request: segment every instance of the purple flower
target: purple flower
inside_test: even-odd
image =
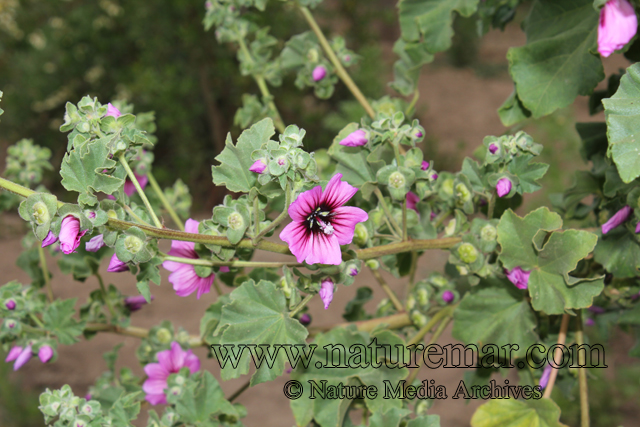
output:
[[[263,159],[257,159],[252,165],[249,169],[249,171],[261,174],[266,170],[267,166]]]
[[[439,174],[435,173],[431,175],[431,179],[433,180],[437,180],[438,176],[438,175]]]
[[[22,347],[17,346],[13,346],[9,352],[4,362],[8,362],[15,361],[22,352]]]
[[[436,212],[433,212],[433,210],[430,214],[430,220],[434,220],[437,216]]]
[[[326,279],[321,282],[321,288],[319,292],[320,297],[324,305],[325,310],[328,308],[333,298],[334,286],[333,281],[329,278]]]
[[[428,169],[430,165],[431,164],[427,161],[422,161],[421,165],[421,169],[424,171],[428,170]]]
[[[147,302],[143,295],[139,295],[137,296],[127,297],[123,300],[125,305],[131,312],[136,311],[142,308]],[[152,296],[151,294],[150,301],[154,300],[153,294]]]
[[[349,275],[353,277],[357,276],[359,272],[358,272],[357,268],[351,268],[349,272]]]
[[[640,233],[640,222],[638,222],[635,228],[635,233],[637,233],[635,234]]]
[[[617,227],[628,219],[632,211],[631,206],[625,206],[614,214],[606,223],[602,225],[601,229],[603,236],[609,232],[613,229]]]
[[[540,388],[543,389],[547,386],[549,379],[550,376],[553,368],[550,364],[547,364],[544,369],[541,377],[539,383]]]
[[[114,106],[110,103],[108,103],[107,108],[107,112],[104,117],[111,116],[117,119],[117,118],[121,116],[121,112]]]
[[[87,393],[84,398],[88,401],[92,399],[92,397],[91,393]]]
[[[49,231],[47,235],[43,241],[41,247],[43,248],[55,243],[58,241],[58,237],[51,231]]]
[[[506,178],[502,178],[497,182],[496,186],[496,190],[499,197],[502,197],[508,195],[511,191],[512,187],[512,183],[509,179],[505,177]]]
[[[40,360],[42,363],[46,363],[52,358],[53,354],[53,350],[49,345],[45,345],[41,347],[40,348],[38,352],[38,356]]]
[[[16,302],[12,299],[10,299],[5,302],[5,307],[9,310],[14,310],[16,306]]]
[[[80,221],[74,215],[67,215],[62,221],[59,237],[63,254],[70,254],[74,252],[80,244],[80,240],[88,230],[80,231]]]
[[[87,217],[90,219],[95,219],[96,217],[96,213],[93,211],[92,211],[88,213]]]
[[[489,150],[491,154],[495,154],[498,150],[498,146],[495,144],[491,143],[489,147]]]
[[[585,325],[588,326],[594,326],[595,324],[595,323],[594,319],[590,318],[587,318],[585,322]]]
[[[637,29],[637,18],[633,7],[628,0],[609,0],[600,11],[600,17],[598,29],[598,51],[603,57],[607,57],[615,51],[622,48],[635,36]]]
[[[321,186],[317,186],[312,189],[300,194],[294,202],[288,207],[288,212],[293,221],[282,230],[279,237],[288,244],[291,251],[296,257],[299,262],[339,265],[342,261],[340,246],[350,244],[354,236],[355,225],[368,219],[367,213],[360,208],[343,205],[354,196],[358,189],[341,180],[342,174],[336,174],[331,179],[323,192]]]
[[[85,247],[86,251],[92,252],[96,252],[105,245],[103,239],[103,234],[100,234],[90,239],[90,241],[86,243]]]
[[[219,272],[222,273],[228,273],[230,270],[228,266],[222,266],[219,268]]]
[[[420,200],[419,196],[416,194],[412,192],[408,192],[406,196],[406,200],[407,208],[419,212],[416,205]]]
[[[30,360],[32,356],[32,349],[30,345],[26,346],[15,359],[13,370],[16,371]]]
[[[325,67],[321,65],[317,65],[314,69],[312,73],[312,77],[315,82],[316,82],[320,81],[324,79],[327,73],[327,71]]]
[[[346,137],[339,142],[340,145],[352,147],[361,146],[365,145],[368,141],[367,134],[364,130],[360,129],[351,133]]]
[[[528,289],[528,284],[530,273],[530,271],[525,271],[520,267],[518,266],[511,270],[505,270],[507,277],[517,288],[522,289]]]
[[[173,261],[163,261],[163,267],[172,272],[167,279],[171,282],[178,296],[185,297],[197,291],[198,300],[203,294],[210,292],[215,276],[213,272],[205,278],[198,276],[195,270],[195,266],[190,264],[185,264]],[[195,250],[195,243],[174,240],[171,245],[171,249],[168,253],[168,255],[194,259],[198,259],[199,257]],[[191,233],[198,234],[198,228],[199,222],[192,219],[187,219],[185,226],[186,232]]]
[[[130,197],[131,196],[136,192],[136,190],[135,186],[131,180],[127,179],[125,182],[124,187],[124,191],[126,195]],[[141,188],[144,190],[144,189],[148,183],[148,177],[145,175],[139,175],[134,173],[134,175],[139,183]]]
[[[448,290],[442,294],[442,300],[448,304],[452,302],[455,298],[455,297],[454,293]]]
[[[115,253],[114,253],[110,261],[107,271],[110,272],[120,272],[129,271],[129,269],[128,265],[124,262],[120,261]]]
[[[309,325],[311,322],[311,318],[309,314],[305,313],[301,315],[299,319],[300,323],[305,326]]]
[[[606,312],[607,311],[603,308],[599,306],[591,305],[593,306],[588,307],[588,310],[593,313],[596,314],[602,314]]]
[[[151,363],[146,365],[144,370],[148,378],[143,384],[142,390],[146,393],[145,399],[153,405],[162,404],[167,403],[164,391],[168,386],[167,381],[170,375],[179,372],[181,368],[187,367],[192,374],[200,370],[200,362],[197,356],[193,354],[192,350],[183,351],[178,342],[171,342],[171,349],[162,351],[157,353],[157,358],[159,363]]]

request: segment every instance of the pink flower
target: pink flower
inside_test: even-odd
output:
[[[349,275],[353,277],[357,276],[359,272],[358,272],[357,268],[351,268],[349,272]]]
[[[38,354],[39,358],[42,363],[46,363],[52,358],[53,354],[53,349],[49,346],[47,345],[43,345],[45,346],[40,347]]]
[[[123,300],[125,305],[131,312],[136,311],[142,308],[147,302],[143,295],[139,295],[137,296],[127,297]],[[154,298],[151,294],[150,301],[154,300]]]
[[[17,346],[13,346],[9,352],[4,362],[8,362],[15,361],[22,352],[22,347]]]
[[[296,257],[299,262],[339,265],[342,261],[340,245],[346,245],[351,243],[354,235],[355,224],[368,220],[368,214],[360,208],[347,206],[342,206],[357,193],[358,189],[341,180],[342,174],[336,174],[331,179],[323,192],[321,186],[317,186],[308,191],[301,193],[289,207],[288,212],[293,221],[284,228],[280,234],[280,238],[288,244],[291,251]]]
[[[127,196],[131,197],[137,190],[136,190],[135,186],[131,180],[127,178],[124,185],[124,192]],[[145,175],[139,175],[135,173],[133,174],[140,185],[141,189],[145,190],[144,189],[148,183],[148,177]],[[116,197],[112,195],[108,195],[107,198],[112,200],[116,200]]]
[[[41,247],[43,248],[55,243],[58,241],[58,237],[51,231],[49,231],[47,235],[43,241]]]
[[[448,304],[452,302],[455,298],[455,296],[452,291],[446,290],[442,295],[442,300]]]
[[[638,233],[640,233],[640,222],[638,222],[636,226],[635,231],[636,235]]]
[[[6,309],[11,311],[15,309],[16,305],[16,302],[12,299],[10,299],[6,301],[5,304]]]
[[[547,364],[544,369],[541,377],[539,383],[540,388],[543,389],[547,386],[552,370],[552,366],[549,364]]]
[[[505,270],[507,277],[517,288],[522,289],[528,289],[528,284],[530,273],[530,271],[524,271],[518,266],[511,270]]]
[[[499,197],[502,197],[508,195],[511,191],[512,187],[512,183],[509,179],[505,177],[506,178],[502,178],[497,182],[496,186],[496,190]]]
[[[424,134],[420,131],[419,131],[415,133],[415,137],[417,138],[421,138],[423,135]]]
[[[26,346],[15,359],[13,370],[16,371],[30,360],[32,356],[32,349],[30,345]]]
[[[408,192],[406,196],[406,198],[407,208],[411,209],[417,212],[419,212],[416,205],[420,200],[419,196],[416,194],[412,192]]]
[[[606,223],[602,225],[601,229],[603,236],[609,232],[613,229],[617,227],[627,220],[633,210],[629,206],[625,206],[614,214]]]
[[[334,285],[333,281],[329,278],[326,279],[321,282],[321,288],[319,292],[320,297],[324,305],[325,310],[328,308],[333,299]]]
[[[438,175],[439,174],[435,173],[431,175],[431,179],[433,180],[437,180],[438,176]]]
[[[70,254],[74,252],[80,244],[80,240],[88,230],[80,231],[80,221],[74,215],[68,215],[62,220],[59,238],[63,254]]]
[[[249,171],[261,174],[266,170],[267,166],[263,159],[257,159],[252,165],[249,169]]]
[[[610,56],[614,51],[622,48],[635,36],[637,29],[637,18],[633,7],[628,0],[609,0],[600,11],[600,17],[598,29],[598,52],[604,57]]]
[[[86,251],[92,252],[96,252],[105,245],[103,239],[103,234],[100,234],[90,239],[90,241],[86,243],[85,247]]]
[[[315,82],[317,82],[325,78],[327,71],[325,67],[321,65],[317,65],[314,69],[312,73],[312,77]]]
[[[168,378],[171,374],[178,373],[183,367],[187,367],[192,374],[196,372],[200,369],[200,362],[197,356],[193,354],[192,350],[184,351],[177,342],[171,342],[171,349],[162,351],[157,353],[157,358],[159,363],[151,363],[146,365],[144,370],[148,378],[143,384],[143,390],[146,394],[145,399],[153,405],[162,404],[167,403],[164,391],[168,386],[167,383]]]
[[[163,267],[172,272],[167,279],[171,282],[178,296],[185,297],[196,291],[198,300],[204,293],[209,293],[215,277],[214,272],[205,278],[197,276],[194,265],[180,263],[173,261],[163,261]],[[171,245],[171,249],[168,253],[168,255],[194,259],[198,259],[199,257],[195,250],[195,243],[174,240]],[[185,226],[186,232],[191,233],[198,234],[198,228],[199,222],[192,219],[187,219]]]
[[[364,130],[360,129],[351,133],[346,137],[339,142],[340,145],[352,147],[361,146],[365,145],[368,141],[367,134]]]
[[[107,112],[104,117],[111,116],[117,119],[120,115],[121,117],[121,112],[114,106],[110,103],[109,102],[107,108]]]
[[[498,146],[497,145],[492,143],[489,147],[489,150],[491,154],[495,154],[498,150]]]
[[[228,266],[222,266],[219,268],[219,272],[222,273],[228,273],[230,270]]]
[[[120,272],[129,271],[129,269],[128,265],[124,262],[120,261],[117,256],[114,252],[110,261],[107,271],[110,272]]]
[[[421,169],[424,171],[428,170],[428,169],[430,165],[428,161],[422,161],[421,165]]]

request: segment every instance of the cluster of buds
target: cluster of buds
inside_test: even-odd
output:
[[[42,176],[44,170],[53,170],[50,162],[51,154],[51,150],[47,148],[34,145],[32,139],[22,139],[7,149],[6,167],[4,175],[6,178],[25,186],[31,187],[41,182]]]
[[[40,397],[40,409],[43,413],[45,417],[45,422],[48,424],[57,418],[56,425],[79,427],[87,427],[91,425],[111,425],[112,421],[111,416],[104,416],[99,402],[78,397],[74,395],[69,385],[65,385],[59,390],[50,391],[48,388]]]
[[[406,301],[406,310],[410,313],[410,317],[413,323],[418,327],[422,327],[428,322],[429,318],[427,313],[432,307],[448,305],[460,299],[458,292],[455,289],[455,284],[439,273],[433,273],[426,279],[416,283]]]
[[[490,254],[493,253],[497,245],[497,226],[498,220],[486,220],[479,218],[475,218],[470,225],[470,233],[464,235],[463,241],[452,248],[450,253],[449,262],[456,267],[460,275],[467,276],[471,284],[478,284],[480,277],[488,277],[499,272],[499,265],[490,263],[491,259]]]

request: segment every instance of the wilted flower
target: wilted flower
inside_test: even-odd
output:
[[[367,134],[364,130],[360,129],[350,133],[347,137],[346,137],[339,142],[340,145],[352,147],[361,146],[365,145],[368,141]]]
[[[49,345],[45,345],[41,347],[40,348],[38,352],[38,356],[40,360],[42,363],[46,363],[52,358],[53,354],[53,349]]]
[[[124,262],[120,261],[115,253],[114,253],[110,261],[107,271],[110,272],[120,272],[129,271],[129,269],[128,265]]]
[[[49,231],[47,235],[43,241],[41,246],[42,248],[46,247],[55,243],[59,240],[57,236],[51,231]]]
[[[452,302],[455,298],[455,297],[454,293],[448,290],[442,293],[442,300],[448,304]]]
[[[261,174],[266,170],[267,166],[263,159],[257,159],[252,165],[249,169],[249,171]]]
[[[528,284],[530,273],[530,271],[525,271],[520,267],[518,266],[511,270],[505,270],[507,277],[517,288],[522,289],[528,289]]]
[[[601,230],[603,235],[606,234],[626,221],[631,214],[632,210],[629,205],[624,207],[614,214],[606,223],[602,225]]]
[[[333,299],[334,285],[333,281],[329,278],[326,279],[321,282],[321,288],[319,292],[320,297],[324,305],[325,310],[328,308]]]
[[[62,220],[59,238],[61,245],[61,249],[64,254],[70,254],[74,252],[80,244],[80,240],[88,230],[80,231],[80,221],[74,215],[68,215]]]
[[[431,164],[427,161],[422,161],[421,165],[421,169],[424,171],[428,170],[428,169],[430,165]]]
[[[300,194],[294,202],[288,207],[288,212],[293,221],[284,228],[280,234],[280,239],[288,243],[291,251],[296,257],[299,262],[339,265],[342,261],[340,246],[350,244],[354,236],[354,230],[357,223],[366,221],[368,217],[367,213],[360,208],[348,206],[343,206],[359,189],[341,181],[342,174],[336,174],[331,179],[323,192],[321,186],[317,186],[312,189]]]
[[[549,379],[550,376],[553,368],[550,364],[547,364],[544,369],[541,377],[539,383],[540,388],[543,389],[547,386]]]
[[[107,108],[107,112],[105,115],[105,117],[110,116],[117,118],[121,116],[121,112],[114,106],[110,103],[108,103]]]
[[[172,272],[168,278],[177,294],[179,296],[185,297],[197,291],[197,298],[210,291],[215,275],[213,271],[206,277],[200,277],[196,272],[194,265],[181,263],[173,261],[163,261],[163,267]],[[195,250],[195,243],[173,240],[168,255],[193,259],[200,259]],[[185,232],[198,234],[198,228],[199,222],[192,219],[187,219],[185,226]]]
[[[312,73],[312,77],[315,82],[317,82],[325,78],[327,71],[325,67],[321,65],[317,65],[314,69]]]
[[[103,234],[100,234],[90,239],[90,241],[86,243],[85,247],[86,251],[92,252],[96,252],[105,245],[103,239]]]
[[[505,177],[506,178],[502,178],[497,182],[496,187],[497,195],[500,197],[507,195],[511,192],[512,187],[512,183],[509,179]]]
[[[625,0],[609,0],[600,11],[600,17],[598,29],[598,52],[604,57],[610,56],[614,51],[622,48],[635,36],[637,29],[637,18],[633,7],[629,1]]]
[[[144,296],[140,295],[137,296],[127,297],[124,299],[124,303],[127,308],[132,312],[141,309],[143,305],[147,304],[147,302]],[[155,298],[151,295],[150,299],[151,301]]]
[[[162,404],[167,403],[164,391],[168,386],[167,382],[168,378],[171,374],[178,373],[183,367],[187,367],[192,374],[196,372],[200,369],[200,362],[197,356],[193,354],[192,350],[183,351],[178,342],[175,341],[171,343],[171,349],[162,351],[157,353],[158,363],[150,363],[145,366],[144,370],[148,378],[143,384],[142,388],[146,394],[145,399],[153,405]]]

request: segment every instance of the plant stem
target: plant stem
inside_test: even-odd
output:
[[[287,183],[285,189],[285,204],[283,210],[277,218],[261,231],[255,235],[255,236],[252,240],[253,245],[256,246],[260,241],[263,237],[285,220],[288,216],[288,208],[292,201],[291,190],[289,181]],[[257,231],[259,228],[259,221],[256,229]]]
[[[489,199],[487,216],[490,221],[493,217],[495,206],[496,201],[496,197],[495,192],[492,192]]]
[[[117,318],[116,317],[116,314],[110,300],[102,278],[100,274],[96,272],[95,275],[98,280],[101,291],[106,304],[107,304],[108,309],[113,319]]]
[[[378,270],[374,269],[370,269],[372,273],[393,304],[397,311],[401,312],[404,311],[404,307],[397,297],[393,291],[386,282]]]
[[[419,90],[416,88],[414,92],[414,96],[413,96],[412,100],[408,106],[405,111],[405,116],[410,116],[414,112],[414,108],[419,98],[420,94],[419,95]]]
[[[393,217],[389,209],[379,188],[377,186],[374,191],[382,207],[385,214],[395,230],[391,230],[399,236],[402,236],[402,230],[397,223]]]
[[[139,223],[148,226],[152,226],[137,215],[133,212],[133,210],[127,205],[123,204],[121,205],[128,214],[135,220]]]
[[[216,281],[214,277],[213,283],[216,290],[218,296],[224,295],[223,294],[223,293],[217,280]]]
[[[304,308],[307,304],[313,297],[315,295],[311,294],[309,294],[305,296],[305,298],[289,313],[289,317],[292,318]]]
[[[163,227],[152,208],[145,194],[133,172],[126,161],[124,153],[120,155],[119,160],[122,165],[126,171],[129,178],[132,182],[148,211],[155,225],[159,228],[163,228]]]
[[[301,267],[305,264],[294,262],[285,262],[239,261],[215,261],[204,259],[196,259],[172,256],[167,255],[163,255],[163,260],[176,262],[184,264],[197,265],[215,267],[227,266],[232,267],[274,267],[276,268],[284,266],[295,267]]]
[[[569,314],[564,313],[562,319],[560,329],[557,342],[558,346],[555,350],[553,358],[554,362],[560,360],[562,356],[562,347],[564,346],[568,329],[569,321]],[[543,396],[545,398],[550,398],[555,382],[557,376],[558,370],[554,368],[551,371],[549,378],[548,383]]]
[[[588,392],[587,371],[585,367],[581,366],[585,366],[584,354],[578,350],[578,356],[579,360],[578,363],[581,367],[578,368],[579,390],[581,414],[581,427],[590,427],[589,405]],[[577,343],[578,348],[584,344],[584,337],[581,313],[578,309],[577,314],[576,345]]]
[[[179,217],[167,199],[163,191],[160,187],[150,170],[147,174],[147,177],[152,188],[158,197],[160,198],[161,202],[174,222],[178,227],[182,231],[184,231],[184,224]]]
[[[328,331],[334,328],[343,327],[347,327],[351,325],[356,325],[357,330],[369,332],[381,325],[386,324],[389,329],[396,329],[411,325],[412,323],[407,312],[403,312],[392,315],[373,319],[354,322],[348,322],[320,327],[309,328],[310,335],[316,335],[319,333]]]
[[[423,338],[435,325],[439,321],[444,317],[451,316],[454,310],[457,305],[452,305],[444,308],[439,311],[429,320],[427,324],[420,329],[407,343],[406,347],[418,344]]]
[[[452,319],[451,314],[447,315],[441,322],[436,330],[433,334],[429,342],[425,348],[425,352],[437,341],[444,330],[448,325]],[[411,385],[417,376],[421,367],[420,363],[419,366],[413,369],[409,376],[407,377],[406,384]]]
[[[39,328],[44,329],[44,325],[40,319],[34,314],[33,313],[29,313],[29,316]]]
[[[403,222],[402,227],[403,231],[402,238],[403,242],[408,240],[407,227],[407,201],[406,198],[402,206],[402,220]]]
[[[418,255],[417,251],[412,251],[411,255],[412,255],[411,265],[410,269],[409,280],[409,289],[412,290],[415,283],[415,276],[417,269],[417,265]]]
[[[260,230],[259,209],[259,201],[257,195],[254,199],[253,204],[253,214],[254,228],[253,237],[255,240],[255,237],[259,234]]]
[[[335,69],[336,73],[349,89],[371,118],[375,118],[375,112],[367,100],[358,87],[353,81],[348,73],[344,68],[340,62],[313,16],[307,7],[299,6],[299,8],[309,25],[317,37],[325,52]]]
[[[84,330],[88,332],[110,332],[122,335],[140,338],[147,338],[149,334],[149,329],[131,326],[127,327],[121,327],[121,326],[103,323],[87,323]],[[203,342],[199,336],[190,335],[189,342],[190,347],[201,346],[207,346],[207,344]]]
[[[462,240],[458,237],[447,237],[445,238],[417,240],[411,240],[404,242],[400,242],[392,243],[380,246],[361,249],[355,251],[357,259],[364,260],[375,258],[385,255],[401,253],[417,250],[434,249],[448,249],[454,246]]]
[[[250,380],[246,380],[248,381],[243,385],[227,399],[230,402],[232,402],[238,397],[245,391],[250,387]]]
[[[41,269],[43,274],[46,292],[48,299],[50,303],[54,301],[54,297],[52,291],[51,280],[45,255],[44,249],[38,243],[38,250]]]

